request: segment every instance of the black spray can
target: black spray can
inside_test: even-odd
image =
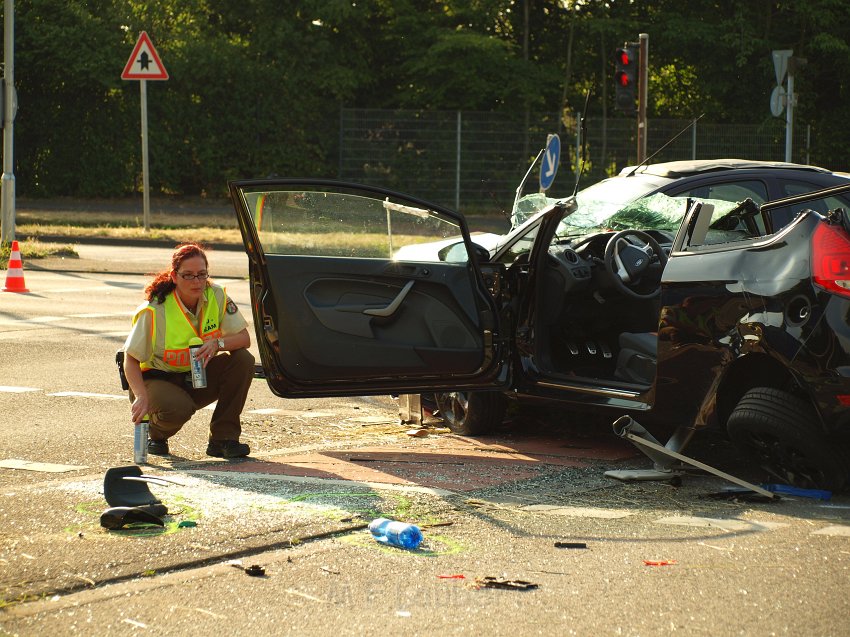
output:
[[[189,340],[190,365],[192,384],[193,388],[207,388],[206,371],[202,361],[198,356],[198,350],[203,345],[203,341],[199,338],[195,337]]]
[[[146,464],[148,459],[149,420],[146,415],[143,420],[134,426],[134,460],[135,464]]]

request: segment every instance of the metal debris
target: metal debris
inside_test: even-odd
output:
[[[538,588],[538,584],[526,581],[526,580],[498,578],[490,576],[476,578],[475,583],[477,587],[514,590],[532,590]]]

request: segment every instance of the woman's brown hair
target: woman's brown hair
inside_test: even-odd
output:
[[[171,264],[171,268],[154,275],[154,279],[145,288],[144,293],[147,300],[151,302],[155,298],[159,303],[163,303],[167,295],[173,291],[176,286],[172,280],[171,276],[172,272],[177,272],[181,264],[187,259],[201,256],[204,260],[206,267],[208,267],[208,263],[204,248],[201,244],[194,242],[186,242],[178,245],[172,255]]]

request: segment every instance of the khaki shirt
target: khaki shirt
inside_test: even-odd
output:
[[[153,343],[150,337],[152,312],[142,312],[125,341],[124,351],[137,360],[141,362],[150,360],[153,354]],[[241,332],[248,324],[230,297],[226,296],[225,307],[219,328],[223,337]],[[202,294],[195,313],[189,311],[181,301],[179,296],[175,294],[176,299],[195,329],[199,331],[199,317],[203,315],[203,311],[206,305],[206,296]],[[152,368],[167,371],[173,371],[158,358],[154,358],[151,362]],[[157,329],[163,329],[167,326],[157,325]]]

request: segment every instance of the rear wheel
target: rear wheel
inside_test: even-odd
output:
[[[502,393],[489,391],[471,392],[456,391],[436,394],[436,399],[440,414],[453,433],[464,435],[476,435],[491,431],[499,425],[504,418],[506,407],[506,398]]]
[[[771,388],[754,388],[743,396],[728,420],[727,430],[734,444],[750,456],[754,456],[762,468],[782,482],[802,488],[841,490],[848,481],[848,467],[845,457],[845,450],[817,427],[817,415],[809,403],[784,391]]]

